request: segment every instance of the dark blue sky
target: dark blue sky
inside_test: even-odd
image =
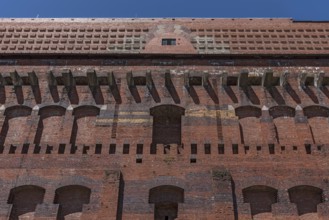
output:
[[[94,17],[186,17],[286,17],[293,18],[297,20],[329,20],[329,0],[235,0],[123,0],[119,1],[111,0],[20,0],[0,0],[0,17]]]

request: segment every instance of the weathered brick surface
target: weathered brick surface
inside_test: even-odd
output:
[[[329,145],[328,132],[329,101],[328,84],[329,60],[327,56],[328,24],[295,22],[287,19],[214,19],[154,19],[141,19],[51,20],[44,19],[28,20],[1,19],[0,24],[0,174],[0,219],[8,219],[17,208],[25,219],[55,219],[66,214],[66,219],[153,219],[158,202],[177,203],[177,219],[328,219],[329,181],[328,154]],[[33,211],[20,209],[18,205],[23,203],[22,195],[35,195],[35,185],[44,191],[43,200]],[[299,216],[302,211],[292,200],[302,198],[304,194],[293,197],[290,190],[299,186],[308,191],[306,201],[317,209]],[[162,186],[172,186],[184,195],[183,201],[171,201],[176,198],[164,190],[156,205],[150,201],[150,191]],[[269,211],[255,213],[254,207],[265,198],[275,199]],[[162,38],[176,38],[177,46],[161,46]],[[132,45],[130,38],[139,38],[138,45]],[[72,201],[72,207],[65,210],[65,201]],[[203,50],[205,38],[219,45],[208,42]],[[251,187],[255,190],[248,194],[245,190]],[[270,192],[276,194],[276,198],[268,196]],[[86,204],[77,203],[82,197]],[[62,192],[68,185],[72,190]],[[21,194],[13,189],[24,189]],[[257,201],[251,205],[245,201]]]

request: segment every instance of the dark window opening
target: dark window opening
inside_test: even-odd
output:
[[[87,154],[90,148],[89,146],[83,146],[83,154]]]
[[[15,152],[17,148],[16,146],[12,145],[11,145],[9,150],[9,154],[15,154]]]
[[[170,152],[170,145],[164,145],[164,154],[169,154]]]
[[[65,144],[60,144],[58,150],[58,154],[64,154],[65,150]]]
[[[281,146],[281,152],[285,151],[285,146]]]
[[[153,117],[153,121],[152,144],[176,144],[181,145],[181,116],[184,115],[184,109],[178,106],[170,105],[163,105],[152,108],[150,112]]]
[[[305,144],[306,155],[307,154],[311,154],[311,145],[309,144]]]
[[[193,77],[189,77],[189,85],[192,86],[201,86],[202,84],[202,77],[198,77],[197,76]]]
[[[196,163],[196,158],[191,158],[190,161],[190,163]]]
[[[297,146],[293,146],[293,150],[296,151],[297,151]]]
[[[197,154],[197,144],[191,144],[191,154]]]
[[[275,154],[275,148],[274,144],[269,144],[269,153],[271,154]]]
[[[123,147],[123,154],[129,154],[129,146],[130,148],[129,144],[124,144]]]
[[[96,144],[95,149],[95,154],[101,154],[102,149],[102,145],[100,144]]]
[[[261,146],[258,146],[256,147],[257,151],[261,151]]]
[[[41,150],[41,146],[37,145],[35,145],[33,152],[33,154],[39,154]]]
[[[317,148],[318,151],[321,151],[322,150],[322,146],[320,145],[318,145]]]
[[[109,154],[115,154],[116,150],[116,144],[110,144]]]
[[[136,163],[142,163],[142,158],[137,158],[136,161]]]
[[[211,154],[211,145],[209,144],[205,144],[204,146],[205,150],[205,154]]]
[[[244,146],[245,154],[247,154],[249,150],[249,146]]]
[[[52,150],[53,150],[53,146],[47,145],[46,152],[46,154],[51,154]]]
[[[140,76],[141,77],[137,76],[135,77],[133,77],[134,85],[139,86],[145,86],[146,84],[146,77]]]
[[[73,145],[72,145],[70,150],[70,154],[75,154],[77,150],[77,146]]]
[[[157,149],[156,148],[156,144],[151,144],[150,149],[150,154],[156,154]]]
[[[167,38],[169,39],[162,39],[162,45],[164,46],[169,45],[173,46],[176,45],[176,39],[171,39]]]
[[[237,144],[233,144],[232,146],[232,150],[233,154],[238,154],[238,145]]]
[[[143,154],[143,144],[137,144],[137,147],[136,154]]]
[[[23,144],[22,150],[21,153],[23,154],[27,154],[29,149],[29,144]]]
[[[224,154],[224,144],[219,144],[218,147],[218,154]]]
[[[4,148],[4,146],[0,146],[0,154],[3,154]]]

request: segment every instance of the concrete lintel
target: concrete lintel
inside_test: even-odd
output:
[[[247,87],[248,85],[248,78],[249,72],[246,70],[242,70],[239,75],[238,80],[238,86],[241,87]]]
[[[300,89],[303,88],[305,88],[306,79],[307,77],[307,73],[303,72],[301,73],[299,73],[298,76],[298,84]]]
[[[287,79],[289,75],[289,72],[283,72],[282,74],[281,72],[280,79],[280,86],[284,87],[285,86],[287,85]]]
[[[317,88],[321,88],[323,86],[324,74],[325,76],[324,72],[320,72],[320,73],[314,75],[314,86]]]

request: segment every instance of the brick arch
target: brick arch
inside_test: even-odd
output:
[[[28,215],[28,213],[30,213],[35,212],[36,206],[39,204],[43,203],[44,193],[45,195],[45,189],[41,187],[34,185],[22,185],[11,189],[10,194],[8,200],[8,204],[12,204],[13,206],[11,211],[10,218],[12,220],[17,220],[23,215]]]
[[[316,213],[317,211],[317,205],[323,202],[323,190],[320,188],[309,185],[299,185],[288,189],[289,197],[291,203],[295,203],[297,207],[298,215],[301,215],[309,213]]]
[[[1,129],[0,138],[0,146],[4,145],[17,144],[23,144],[28,136],[28,132],[24,132],[28,129],[26,125],[27,118],[31,115],[32,112],[32,108],[22,105],[17,105],[6,108],[4,114],[6,117]]]
[[[303,108],[304,115],[308,118],[308,122],[311,133],[315,144],[328,144],[329,142],[329,135],[328,137],[329,129],[329,124],[328,120],[329,114],[329,108],[323,106],[319,106],[313,105],[312,106],[308,106]]]
[[[65,220],[65,216],[75,214],[73,215],[78,215],[82,212],[84,203],[85,204],[89,204],[90,202],[91,189],[87,187],[79,185],[67,185],[56,189],[54,202],[55,204],[59,204],[59,210],[58,214],[57,219],[61,220]]]
[[[61,127],[64,122],[64,117],[66,110],[67,109],[63,107],[58,105],[50,105],[40,108],[39,110],[40,120],[39,118],[38,126],[34,140],[34,143],[38,145],[41,143],[55,143],[63,137],[61,136],[63,136]]]
[[[258,145],[262,143],[261,132],[261,127],[259,119],[261,116],[261,109],[257,107],[253,106],[241,106],[235,109],[235,113],[239,118],[239,123],[241,142],[242,143],[246,145]]]
[[[153,117],[153,121],[152,142],[154,144],[174,144],[172,143],[181,144],[181,118],[185,113],[185,109],[179,106],[173,105],[160,105],[150,109],[150,113]]]
[[[271,209],[272,204],[277,203],[277,189],[264,185],[255,185],[243,189],[242,191],[245,204],[246,203],[250,203],[251,213],[253,216],[262,213],[272,212],[272,207]]]
[[[295,118],[294,118],[296,113],[294,108],[287,106],[274,106],[269,109],[269,113],[273,118],[274,127],[276,135],[278,142],[282,145],[294,144],[298,144],[299,140],[297,132],[295,126]]]
[[[101,110],[97,107],[90,105],[86,105],[84,106],[80,106],[74,109],[72,113],[74,116],[74,120],[72,128],[71,136],[70,141],[71,144],[92,144],[96,143],[96,135],[91,136],[90,134],[95,134],[96,132],[96,128],[95,123],[97,115],[99,115],[100,111]]]
[[[162,185],[150,189],[149,192],[149,203],[154,204],[154,219],[174,219],[178,217],[178,204],[180,203],[184,203],[184,189],[173,185]]]

